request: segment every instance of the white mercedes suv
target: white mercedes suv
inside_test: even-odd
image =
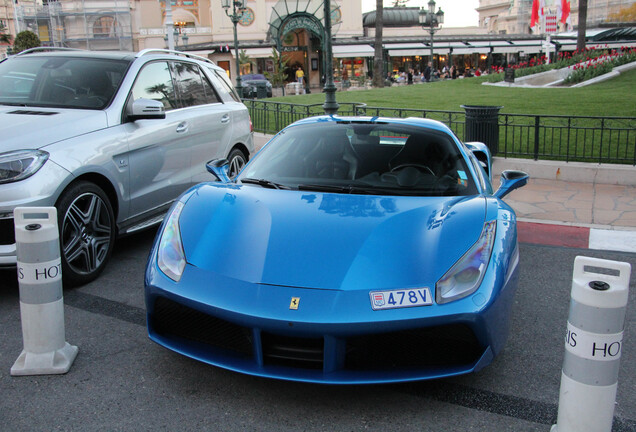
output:
[[[253,150],[253,134],[249,114],[223,70],[207,59],[182,53],[163,50],[145,50],[138,53],[109,52],[40,48],[18,54],[0,62],[0,266],[16,266],[13,208],[20,206],[53,206],[57,207],[64,285],[81,285],[96,278],[108,262],[116,238],[159,223],[175,198],[192,185],[211,178],[204,164],[214,158],[227,158],[230,163],[230,175],[237,175]]]

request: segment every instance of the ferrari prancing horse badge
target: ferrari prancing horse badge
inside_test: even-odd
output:
[[[299,306],[300,297],[292,297],[289,308],[291,310],[297,310]]]

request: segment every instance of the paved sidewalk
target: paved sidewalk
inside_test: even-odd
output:
[[[585,183],[535,178],[531,178],[528,184],[522,188],[513,192],[504,199],[512,206],[520,219],[528,219],[542,221],[549,221],[579,225],[595,225],[630,228],[636,228],[636,186]],[[498,179],[493,179],[496,186],[500,183]],[[636,167],[633,173],[636,177]]]
[[[636,252],[636,186],[586,183],[536,178],[531,178],[528,184],[522,188],[512,192],[504,199],[515,211],[519,220],[519,231],[520,241],[524,242],[573,247],[630,252]],[[496,188],[500,181],[494,178],[494,185]],[[636,177],[636,167],[633,173]]]

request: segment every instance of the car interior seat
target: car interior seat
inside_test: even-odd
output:
[[[358,168],[359,160],[344,129],[334,129],[325,132],[318,140],[313,150],[307,155],[305,159],[308,170],[307,176],[312,177],[334,179],[354,179]]]
[[[403,148],[390,160],[389,164],[391,171],[402,165],[407,164],[413,164],[428,167],[433,174],[439,177],[448,171],[451,167],[449,156],[450,156],[443,143],[433,138],[429,139],[419,135],[411,135],[405,143]]]

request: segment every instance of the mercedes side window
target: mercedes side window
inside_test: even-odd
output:
[[[179,91],[181,102],[183,107],[194,106],[220,102],[219,99],[211,85],[201,73],[198,66],[195,64],[183,62],[174,62],[175,76]]]
[[[132,89],[132,98],[135,100],[142,98],[150,99],[162,102],[166,111],[172,110],[177,108],[177,100],[168,62],[161,61],[148,64],[141,70]]]
[[[229,79],[225,73],[221,73],[217,71],[214,71],[215,75],[219,78],[219,80],[225,89],[231,94],[233,99],[238,102],[242,102],[238,95],[236,91],[232,85]]]

